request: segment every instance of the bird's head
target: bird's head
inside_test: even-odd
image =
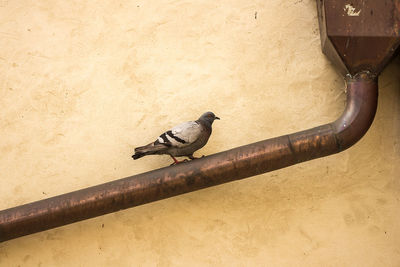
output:
[[[207,112],[203,114],[199,119],[199,120],[207,122],[211,124],[215,121],[213,120],[220,120],[220,118],[216,116],[215,115],[213,112]]]

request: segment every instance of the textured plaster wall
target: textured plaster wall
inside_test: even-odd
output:
[[[173,125],[196,118],[205,111],[212,110],[223,120],[216,122],[211,140],[197,155],[214,153],[252,142],[313,127],[337,119],[345,104],[344,82],[321,52],[315,0],[227,0],[71,1],[34,1],[0,0],[0,210],[165,166],[171,162],[167,156],[149,157],[134,161],[130,157],[135,146],[146,144]],[[381,75],[379,106],[374,124],[364,138],[352,148],[342,153],[255,177],[195,192],[10,241],[0,244],[0,266],[400,266],[400,60],[396,59]]]

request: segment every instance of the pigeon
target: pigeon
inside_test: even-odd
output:
[[[172,165],[187,161],[188,160],[178,161],[175,157],[185,156],[192,160],[196,158],[192,155],[195,151],[203,147],[207,142],[212,132],[212,125],[215,120],[220,120],[220,118],[215,116],[215,114],[211,112],[205,112],[198,120],[186,122],[176,126],[160,135],[156,141],[144,146],[135,148],[135,154],[131,157],[135,160],[147,155],[163,154],[170,155],[174,161]]]

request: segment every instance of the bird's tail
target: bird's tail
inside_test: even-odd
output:
[[[131,157],[135,160],[147,155],[149,155],[158,154],[158,153],[166,148],[165,145],[151,143],[145,146],[135,148],[135,154]]]

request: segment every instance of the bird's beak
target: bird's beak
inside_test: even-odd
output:
[[[220,120],[220,118],[219,117],[215,117],[215,119]]]

